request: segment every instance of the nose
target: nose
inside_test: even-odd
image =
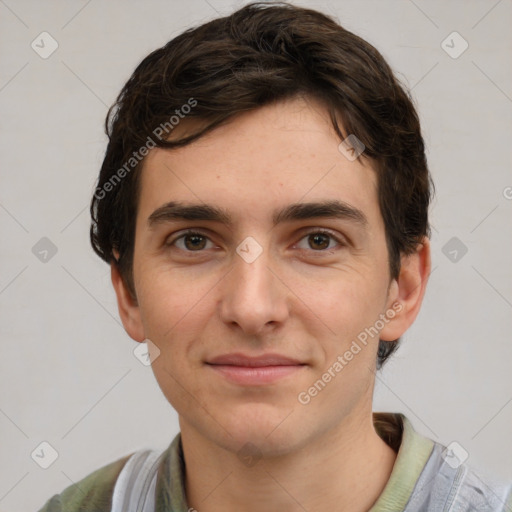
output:
[[[268,251],[264,251],[256,260],[249,263],[237,254],[234,254],[233,267],[223,280],[221,292],[220,314],[223,321],[231,327],[240,329],[244,334],[252,336],[259,335],[278,328],[283,325],[289,314],[289,293],[287,288],[272,269]]]

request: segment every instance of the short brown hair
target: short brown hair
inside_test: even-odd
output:
[[[116,264],[134,298],[133,273],[134,239],[140,176],[143,160],[139,151],[151,141],[153,146],[173,148],[187,145],[236,115],[271,103],[300,95],[316,98],[326,106],[334,128],[341,140],[353,133],[366,146],[362,157],[370,159],[377,173],[379,205],[384,220],[391,278],[399,275],[401,255],[413,253],[424,236],[429,236],[428,211],[432,189],[418,117],[409,93],[401,85],[380,53],[366,41],[340,26],[336,21],[317,11],[284,3],[255,2],[245,6],[229,16],[219,18],[184,32],[147,56],[138,66],[123,88],[107,116],[106,129],[109,139],[96,190],[91,203],[91,243],[96,253],[108,263]],[[170,126],[170,119],[184,105],[193,103],[194,107],[188,109],[187,118],[194,117],[205,121],[201,129],[180,139],[154,136],[157,126]],[[377,360],[378,369],[396,349],[400,340],[384,342],[380,339]],[[120,252],[118,261],[114,256],[113,250]]]

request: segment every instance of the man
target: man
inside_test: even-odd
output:
[[[152,510],[161,511],[387,511],[512,511],[512,485],[485,482],[443,446],[417,434],[404,414],[371,412],[375,373],[393,352],[420,310],[430,269],[428,209],[432,189],[418,117],[410,99],[376,49],[319,12],[283,4],[251,4],[230,15],[184,33],[144,59],[123,89],[107,120],[109,143],[92,203],[91,241],[96,252],[110,264],[120,315],[127,333],[137,342],[147,342],[155,376],[166,398],[179,414],[180,433],[163,454],[140,452],[110,464],[50,500],[42,511]]]

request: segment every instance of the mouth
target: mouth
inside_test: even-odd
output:
[[[301,370],[307,365],[295,359],[276,354],[268,354],[256,357],[247,356],[242,354],[227,354],[212,359],[206,362],[206,365],[219,375],[231,382],[239,385],[250,386],[257,386],[266,385],[292,375]]]

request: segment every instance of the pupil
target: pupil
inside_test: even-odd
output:
[[[203,248],[204,246],[204,237],[199,235],[190,235],[185,238],[185,244],[188,249],[194,249]]]
[[[329,246],[329,238],[327,235],[323,234],[314,234],[309,236],[310,244],[318,246],[315,248],[324,249]]]

